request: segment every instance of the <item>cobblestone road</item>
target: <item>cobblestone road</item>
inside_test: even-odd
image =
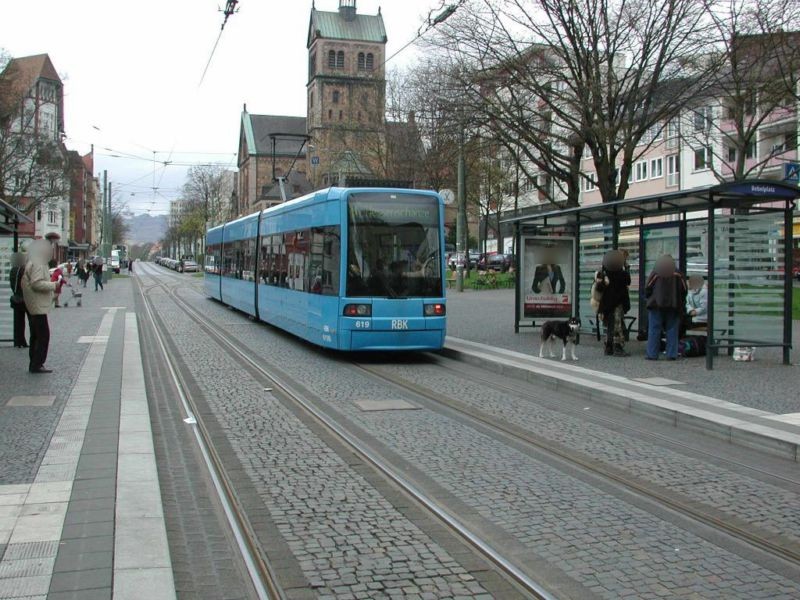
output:
[[[597,595],[608,598],[632,597],[643,598],[680,597],[703,598],[794,598],[800,596],[800,585],[730,551],[710,543],[695,533],[667,522],[537,460],[458,421],[427,410],[386,413],[363,413],[353,405],[355,399],[397,399],[397,391],[360,376],[328,357],[267,327],[244,325],[236,326],[236,336],[268,362],[282,369],[387,446],[518,541],[561,568]],[[246,321],[226,309],[194,295],[192,302],[207,315],[230,328]],[[774,522],[791,503],[793,498],[780,494],[774,503],[766,505]],[[596,448],[618,456],[626,450],[611,450],[614,437],[596,430]],[[237,416],[239,428],[254,426],[255,416]],[[585,425],[573,425],[577,437]],[[664,482],[672,477],[666,469]],[[253,451],[265,449],[259,444]]]
[[[559,443],[609,465],[620,468],[641,479],[658,485],[771,532],[800,540],[800,515],[795,507],[800,506],[800,494],[730,470],[712,463],[678,453],[652,441],[622,434],[609,428],[542,406],[550,399],[539,396],[533,386],[526,386],[526,392],[499,391],[463,378],[457,373],[430,365],[416,364],[383,367],[406,379],[521,427],[547,439]]]
[[[49,316],[51,335],[47,366],[55,372],[45,377],[28,375],[28,350],[0,347],[3,380],[1,386],[3,397],[7,399],[17,396],[54,396],[53,406],[0,406],[0,485],[28,483],[32,482],[64,406],[85,358],[89,345],[76,343],[80,337],[94,335],[105,312],[100,310],[100,306],[114,306],[131,298],[129,286],[115,285],[113,280],[102,293],[86,292],[82,307],[70,306],[52,310]],[[30,333],[26,325],[26,337]]]
[[[446,551],[396,509],[338,454],[322,441],[275,397],[241,370],[240,365],[199,331],[162,291],[152,290],[151,295],[185,363],[196,380],[244,470],[255,485],[281,535],[289,546],[311,588],[322,598],[381,598],[397,596],[412,598],[491,597],[478,581]],[[218,309],[223,322],[237,321],[237,333],[252,327],[225,309]]]

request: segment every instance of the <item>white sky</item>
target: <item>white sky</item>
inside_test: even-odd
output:
[[[158,165],[154,172],[158,193],[153,194],[153,150],[157,160],[183,163],[224,162],[234,169],[242,104],[247,102],[248,112],[304,116],[306,104],[307,58],[306,39],[312,0],[239,0],[240,12],[229,18],[203,85],[197,86],[222,24],[224,0],[26,0],[15,2],[0,0],[0,46],[16,57],[47,52],[64,79],[67,146],[85,154],[94,143],[96,174],[105,169],[132,211],[162,215],[184,179],[186,167]],[[387,56],[395,52],[413,38],[429,11],[441,8],[442,0],[358,0],[359,13],[375,14],[381,5],[388,34]],[[403,66],[416,58],[413,46],[394,59],[388,66]],[[339,0],[316,0],[318,10],[337,10]]]

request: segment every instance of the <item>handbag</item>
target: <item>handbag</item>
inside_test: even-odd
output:
[[[24,307],[24,298],[19,289],[19,278],[18,274],[15,278],[15,288],[12,288],[12,294],[10,298],[10,305],[12,309]]]

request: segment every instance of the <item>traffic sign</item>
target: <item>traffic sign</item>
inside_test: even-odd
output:
[[[784,180],[793,182],[800,183],[800,163],[788,162],[784,164]]]
[[[311,157],[311,164],[314,165],[314,166],[319,165],[320,161],[319,156],[315,156]]]

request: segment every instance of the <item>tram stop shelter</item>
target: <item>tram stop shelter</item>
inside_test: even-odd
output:
[[[30,218],[13,206],[0,199],[0,344],[13,342],[12,337],[13,314],[9,302],[11,291],[9,284],[9,278],[11,262],[11,254],[17,251],[19,246],[19,229],[21,224],[32,223]]]
[[[684,191],[530,214],[503,221],[514,225],[518,262],[516,273],[515,332],[553,318],[579,317],[599,335],[601,326],[590,304],[591,286],[604,254],[611,249],[627,250],[632,282],[630,289],[631,310],[625,320],[632,335],[635,330],[642,341],[647,335],[647,313],[643,293],[646,280],[659,256],[670,253],[686,276],[699,275],[705,277],[708,294],[708,320],[706,330],[690,331],[692,335],[706,335],[706,368],[712,369],[715,356],[721,348],[732,354],[735,347],[781,347],[784,364],[790,364],[792,343],[792,310],[793,216],[800,188],[774,180],[746,180]]]
[[[0,235],[9,235],[13,236],[13,251],[17,251],[18,245],[18,235],[20,225],[24,223],[33,223],[32,219],[0,198]]]

